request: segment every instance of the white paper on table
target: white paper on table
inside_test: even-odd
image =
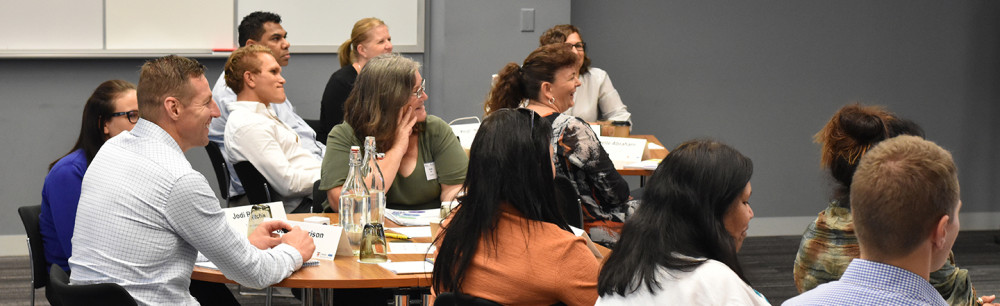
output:
[[[399,262],[390,262],[378,263],[378,265],[387,270],[394,272],[396,274],[407,274],[430,273],[433,271],[433,264],[426,261],[403,261]]]
[[[430,226],[420,226],[418,227],[399,227],[387,228],[387,229],[397,233],[405,235],[411,238],[424,237],[431,237],[431,231]]]
[[[650,149],[664,149],[666,148],[662,146],[652,142],[649,142],[647,146]]]
[[[201,262],[197,262],[196,261],[195,266],[216,270],[220,270],[219,269],[215,264],[210,261],[205,261]]]
[[[440,208],[435,209],[417,210],[402,210],[386,209],[386,218],[394,222],[399,225],[406,226],[429,226],[429,223],[433,221],[440,221]]]
[[[388,254],[433,254],[436,248],[430,243],[421,243],[399,242],[389,242],[388,245],[389,250]]]

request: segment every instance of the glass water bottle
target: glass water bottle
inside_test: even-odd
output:
[[[359,146],[352,146],[350,149],[349,170],[347,178],[342,186],[339,202],[339,218],[340,224],[344,229],[355,255],[359,253],[360,246],[363,228],[366,222],[365,212],[369,205],[369,193],[366,185],[363,179],[360,150]]]
[[[387,262],[387,249],[384,232],[383,219],[385,208],[385,196],[384,179],[380,170],[378,163],[375,140],[371,135],[365,138],[365,153],[364,162],[362,163],[364,179],[368,185],[369,197],[368,206],[365,210],[365,223],[363,231],[359,258],[361,262],[370,263]]]

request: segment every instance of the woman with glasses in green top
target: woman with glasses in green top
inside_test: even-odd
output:
[[[438,117],[427,114],[424,103],[428,99],[423,78],[419,71],[420,65],[416,62],[397,54],[385,54],[372,59],[363,67],[345,104],[345,121],[333,127],[327,139],[327,150],[322,164],[320,190],[327,190],[328,200],[324,205],[334,211],[338,209],[337,205],[329,205],[330,201],[336,202],[347,175],[350,146],[361,146],[366,136],[375,136],[378,151],[385,154],[379,165],[385,180],[387,207],[393,209],[420,209],[439,208],[442,201],[450,201],[454,199],[464,181],[468,158],[448,124]]]

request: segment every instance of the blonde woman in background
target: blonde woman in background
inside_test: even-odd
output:
[[[327,136],[332,127],[342,122],[344,118],[344,104],[355,83],[357,76],[370,59],[380,55],[392,52],[393,47],[387,25],[381,19],[370,17],[357,21],[352,30],[350,38],[341,45],[338,51],[338,56],[341,68],[330,76],[321,100],[320,128],[317,132],[317,138],[326,143]]]

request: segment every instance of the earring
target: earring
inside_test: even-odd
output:
[[[554,97],[550,97],[549,101],[548,102],[552,105],[554,106],[554,101],[555,101]]]

